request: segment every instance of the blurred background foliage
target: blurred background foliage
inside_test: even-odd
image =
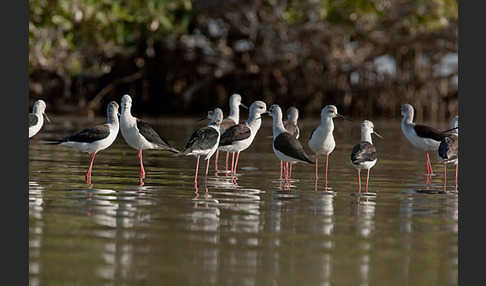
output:
[[[405,102],[415,105],[418,119],[447,120],[458,111],[457,23],[458,7],[456,0],[225,0],[160,0],[156,1],[90,0],[30,0],[29,35],[29,81],[31,102],[38,98],[45,98],[50,113],[85,112],[91,114],[104,113],[104,107],[109,100],[118,100],[125,92],[132,95],[137,113],[178,115],[200,113],[219,105],[227,112],[227,99],[233,93],[240,93],[247,104],[257,99],[279,104],[284,108],[294,104],[305,114],[316,116],[324,104],[336,104],[343,114],[359,117],[399,117],[399,105]]]

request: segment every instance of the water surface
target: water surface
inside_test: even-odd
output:
[[[360,139],[359,122],[335,121],[335,138],[338,145],[329,160],[329,185],[334,195],[323,191],[324,160],[320,160],[320,177],[316,191],[314,181],[314,168],[310,165],[295,165],[290,191],[281,187],[279,163],[272,150],[271,119],[266,117],[253,145],[241,153],[236,186],[232,185],[224,173],[215,174],[212,161],[209,177],[204,179],[204,163],[200,167],[198,189],[193,188],[194,157],[176,157],[162,151],[144,151],[144,160],[147,176],[144,187],[139,186],[138,154],[126,144],[120,134],[113,145],[96,156],[92,176],[92,189],[84,183],[84,175],[89,164],[89,156],[67,147],[42,144],[43,140],[60,138],[104,120],[54,116],[52,124],[48,125],[29,143],[29,285],[219,285],[416,285],[457,285],[458,269],[458,195],[454,191],[454,167],[449,167],[447,193],[442,192],[442,165],[438,163],[436,154],[431,154],[436,174],[430,186],[425,185],[425,156],[423,152],[412,148],[402,135],[398,121],[375,121],[375,130],[386,138],[374,140],[380,158],[371,172],[369,191],[377,196],[358,196],[356,171],[349,163],[351,149]],[[181,149],[196,126],[195,119],[178,120],[162,118],[151,120],[156,130],[172,144]],[[319,120],[301,121],[301,141],[309,152],[306,142]],[[219,168],[224,170],[224,154],[220,154]],[[448,123],[432,123],[439,128],[447,129]],[[362,182],[366,179],[363,171]]]

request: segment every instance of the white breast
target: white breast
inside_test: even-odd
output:
[[[110,124],[110,132],[109,136],[101,140],[95,141],[90,143],[74,142],[67,142],[61,143],[61,145],[68,146],[72,147],[82,152],[86,152],[92,154],[90,153],[98,152],[107,148],[112,145],[112,144],[115,140],[119,131],[119,126],[114,124]]]
[[[402,131],[404,135],[412,145],[425,151],[434,151],[438,150],[440,143],[440,142],[432,139],[419,137],[416,133],[413,127],[413,125],[409,125],[402,122],[401,127]]]
[[[313,152],[317,155],[329,155],[334,150],[336,145],[332,132],[327,131],[320,125],[313,133],[311,138],[308,143],[308,145]]]
[[[288,156],[284,154],[275,148],[274,144],[272,144],[272,147],[276,156],[282,161],[287,162],[294,164],[294,163],[303,162],[301,161],[296,159]]]
[[[43,125],[43,116],[41,115],[36,114],[35,116],[37,116],[38,120],[36,125],[29,127],[29,138],[30,138],[39,132]]]
[[[138,129],[136,124],[136,120],[134,117],[130,118],[123,116],[120,120],[120,129],[123,137],[127,144],[131,147],[137,150],[152,149],[156,149],[159,147],[155,144],[151,143],[144,138],[140,133]]]
[[[221,151],[232,152],[239,152],[243,151],[248,148],[251,144],[254,138],[255,137],[254,132],[251,131],[251,133],[250,137],[246,138],[246,139],[233,142],[233,144],[219,147],[219,148]]]
[[[245,150],[250,146],[256,135],[260,127],[260,123],[254,125],[250,124],[249,123],[250,133],[250,137],[246,138],[246,139],[233,142],[233,144],[219,147],[218,149],[222,151],[231,152],[240,152]]]
[[[376,159],[372,161],[362,162],[358,164],[355,164],[351,162],[353,166],[357,169],[366,169],[366,170],[371,168],[376,164],[377,160],[378,159]]]

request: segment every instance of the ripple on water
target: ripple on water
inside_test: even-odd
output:
[[[321,162],[318,182],[314,180],[314,166],[297,164],[287,187],[280,178],[279,162],[272,151],[270,122],[265,119],[254,144],[241,156],[235,185],[226,171],[214,172],[212,160],[208,178],[204,178],[204,168],[200,169],[197,188],[193,187],[194,157],[174,157],[166,152],[153,150],[144,152],[144,162],[147,175],[144,186],[139,186],[139,169],[136,151],[128,147],[120,136],[109,149],[98,153],[93,169],[92,189],[84,184],[84,175],[89,163],[89,156],[64,147],[40,144],[33,139],[29,146],[29,281],[33,285],[56,284],[63,285],[70,281],[88,285],[120,284],[141,285],[166,283],[171,280],[171,285],[197,285],[205,281],[205,285],[271,285],[298,284],[303,276],[309,285],[335,285],[337,280],[344,285],[384,285],[419,284],[425,280],[430,285],[457,285],[457,269],[458,195],[454,191],[454,177],[450,175],[446,194],[441,192],[443,183],[441,174],[431,177],[431,184],[425,185],[423,152],[411,148],[400,133],[399,122],[374,122],[386,136],[397,140],[375,142],[380,159],[372,170],[369,185],[369,194],[359,193],[355,169],[349,163],[349,152],[359,135],[359,125],[347,122],[336,123],[335,136],[338,145],[329,159],[328,189],[324,191],[323,167]],[[38,138],[59,138],[93,123],[69,118],[40,133]],[[155,125],[156,130],[171,135],[174,146],[183,146],[193,129],[193,122],[187,119],[184,124]],[[316,127],[319,121],[310,121],[301,125],[303,133]],[[434,164],[436,171],[442,166]]]

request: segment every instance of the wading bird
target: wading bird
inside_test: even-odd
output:
[[[426,167],[427,175],[426,182],[428,183],[430,179],[430,175],[432,175],[433,171],[428,152],[431,151],[437,151],[439,147],[440,143],[445,136],[443,133],[436,129],[428,126],[415,124],[413,121],[414,117],[414,108],[409,104],[403,104],[401,107],[401,113],[402,117],[401,125],[401,129],[404,135],[413,146],[420,149],[424,150],[426,155]]]
[[[228,129],[234,125],[239,124],[239,106],[244,107],[242,108],[248,109],[248,107],[241,102],[242,100],[241,95],[237,94],[233,94],[229,100],[229,108],[230,106],[228,117],[224,118],[220,126],[220,133],[222,134]],[[218,171],[218,166],[219,150],[217,150],[215,157],[215,170]],[[227,150],[226,154],[225,167],[226,171],[228,171],[228,163],[229,153]]]
[[[220,126],[223,119],[223,114],[221,108],[217,108],[207,113],[211,116],[211,122],[205,127],[203,127],[195,131],[190,138],[185,146],[184,150],[177,155],[193,156],[197,157],[196,167],[194,179],[194,185],[197,189],[197,180],[199,165],[200,156],[205,156],[206,164],[206,178],[208,173],[210,158],[216,151],[219,145],[220,139]]]
[[[451,131],[451,133],[446,135],[446,136],[441,142],[439,146],[438,153],[439,156],[444,165],[444,192],[446,189],[446,166],[450,163],[455,164],[456,169],[455,176],[455,190],[457,191],[458,162],[458,153],[459,149],[458,144],[459,144],[458,133],[458,116],[455,116],[451,122],[451,129],[446,131],[447,132]]]
[[[308,145],[315,155],[315,179],[316,185],[318,178],[318,157],[322,155],[326,156],[325,171],[325,189],[327,189],[328,183],[328,164],[329,156],[335,148],[336,144],[333,135],[334,125],[333,118],[340,118],[344,119],[344,117],[338,113],[336,106],[332,105],[326,105],[321,111],[321,124],[313,131],[310,141],[309,139]]]
[[[72,147],[80,151],[89,153],[91,158],[88,170],[85,176],[87,184],[91,185],[91,173],[95,157],[98,152],[107,148],[115,141],[119,131],[119,122],[118,115],[119,106],[115,101],[111,101],[107,107],[107,122],[104,124],[97,125],[91,128],[88,128],[69,136],[63,138],[53,143]]]
[[[288,119],[283,122],[284,127],[291,135],[295,136],[296,139],[299,139],[300,133],[300,129],[299,129],[297,121],[299,116],[299,112],[297,108],[292,106],[292,107],[288,108],[287,113],[287,118]],[[283,161],[281,161],[280,170],[280,177],[282,177]],[[291,176],[292,172],[292,165],[294,164],[290,164],[289,176]]]
[[[219,149],[228,152],[232,152],[232,157],[231,172],[232,178],[236,173],[239,158],[239,153],[249,147],[253,141],[261,125],[262,120],[261,115],[267,111],[266,104],[262,101],[256,101],[251,104],[249,112],[249,119],[231,127],[222,134],[219,144]],[[235,160],[235,152],[236,154],[236,163]]]
[[[137,150],[140,164],[140,184],[143,185],[142,179],[146,178],[143,163],[142,151],[148,149],[166,150],[177,154],[179,151],[171,146],[163,139],[156,132],[148,123],[131,115],[132,98],[127,94],[122,97],[121,103],[120,129],[124,139],[129,146]]]
[[[44,121],[44,116],[49,123],[51,121],[50,120],[45,112],[46,107],[46,103],[43,100],[39,99],[34,103],[33,108],[33,112],[28,114],[29,118],[29,138],[33,137],[35,135],[39,132],[43,125]]]
[[[278,105],[274,104],[269,109],[268,114],[272,115],[273,123],[273,149],[275,154],[281,161],[285,162],[284,172],[285,174],[285,184],[287,184],[289,179],[289,164],[294,164],[300,162],[308,163],[312,164],[313,162],[305,152],[300,142],[291,134],[286,130],[282,121],[282,110]]]
[[[363,169],[367,170],[366,188],[366,192],[368,192],[368,184],[369,180],[370,170],[377,162],[377,154],[376,149],[372,141],[371,134],[374,134],[379,137],[382,138],[374,129],[374,124],[368,120],[364,120],[361,124],[361,138],[360,143],[355,145],[352,150],[351,155],[351,162],[353,166],[357,169],[358,173],[358,178],[359,192],[361,192],[361,186],[360,171]]]

